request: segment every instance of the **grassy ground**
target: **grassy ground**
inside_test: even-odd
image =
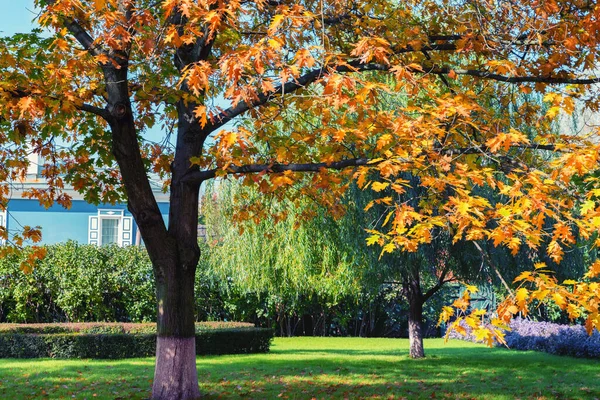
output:
[[[446,343],[438,339],[427,340],[425,345],[428,356],[425,360],[410,360],[407,356],[408,340],[399,339],[320,338],[277,338],[270,354],[229,356],[198,357],[198,368],[202,390],[208,399],[224,398],[267,399],[287,398],[294,399],[355,399],[360,398],[405,399],[600,399],[600,362],[593,360],[581,360],[531,352],[520,352],[489,348],[458,341]],[[112,361],[76,360],[0,360],[0,399],[46,399],[64,398],[87,399],[144,399],[149,397],[153,366],[153,358]]]

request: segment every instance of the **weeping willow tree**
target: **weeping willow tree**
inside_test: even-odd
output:
[[[299,304],[308,299],[316,298],[330,308],[342,299],[350,297],[356,298],[363,288],[361,275],[364,268],[363,259],[357,254],[348,252],[344,240],[349,236],[348,232],[341,230],[335,221],[322,208],[307,204],[303,207],[287,201],[272,201],[267,205],[268,211],[262,218],[250,221],[239,216],[248,212],[260,195],[253,188],[245,187],[234,181],[227,181],[208,188],[202,204],[202,211],[207,228],[208,261],[213,279],[229,282],[230,286],[246,294],[268,296],[275,310],[282,334],[289,334],[295,330],[290,327],[290,316],[299,309]],[[357,226],[353,229],[359,232],[361,228]]]

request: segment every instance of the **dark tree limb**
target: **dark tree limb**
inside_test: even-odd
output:
[[[369,164],[369,160],[365,158],[350,159],[328,163],[302,163],[280,164],[276,163],[272,164],[253,164],[242,166],[231,166],[224,171],[229,175],[258,173],[265,172],[274,173],[278,173],[286,171],[301,172],[318,172],[324,169],[341,170],[349,167],[364,166]],[[220,169],[211,169],[213,170],[199,171],[190,173],[185,177],[184,181],[191,184],[193,183],[197,184],[209,179],[216,177]]]
[[[216,177],[219,171],[223,171],[227,175],[261,173],[265,172],[270,173],[278,173],[287,171],[298,172],[319,172],[323,169],[339,170],[352,167],[372,165],[376,165],[380,162],[374,162],[367,158],[355,158],[327,163],[296,163],[282,164],[278,163],[266,164],[252,164],[241,166],[230,166],[226,169],[214,169],[202,171],[194,171],[188,172],[182,180],[183,183],[198,185],[205,181]],[[442,149],[438,150],[440,154],[453,155],[478,154],[492,154],[489,147],[485,146],[477,147]],[[564,151],[553,145],[529,144],[531,145],[515,145],[510,147],[513,149],[525,149],[551,151],[559,152]]]
[[[493,73],[486,71],[471,69],[455,69],[448,67],[427,67],[423,66],[423,71],[415,71],[418,72],[422,72],[441,75],[445,75],[449,74],[453,71],[456,75],[465,75],[509,83],[535,83],[558,84],[567,84],[586,85],[600,83],[600,78],[577,78],[557,76],[509,76]]]
[[[438,277],[438,282],[425,293],[422,297],[423,302],[425,302],[430,298],[442,288],[444,284],[456,280],[453,278],[446,279],[446,277],[449,271],[449,267],[445,267],[442,271],[439,278]]]
[[[93,38],[77,21],[69,17],[63,16],[63,24],[75,38],[91,55],[96,56],[103,54],[103,52],[94,45],[95,40]],[[56,0],[47,0],[47,5],[54,5],[56,2]]]
[[[476,146],[461,148],[457,148],[439,149],[439,153],[446,155],[455,155],[478,154],[493,154],[493,153],[488,146],[483,145],[481,146]],[[534,143],[530,144],[512,145],[510,147],[511,149],[530,150],[542,150],[556,152],[565,152],[555,145],[551,145],[539,144]]]
[[[83,111],[92,113],[108,121],[109,117],[110,119],[110,114],[106,109],[94,106],[86,103],[81,103],[83,104],[76,104],[75,107],[80,110]]]

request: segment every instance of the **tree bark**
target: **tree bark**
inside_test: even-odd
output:
[[[409,342],[409,356],[414,359],[423,358],[425,357],[423,342],[422,324],[423,316],[423,305],[426,299],[422,292],[421,287],[420,279],[418,271],[412,271],[404,278],[403,291],[409,304],[408,324]]]
[[[411,358],[416,359],[425,357],[423,342],[422,324],[423,316],[423,300],[417,295],[408,296],[409,306],[408,331],[409,333],[409,354]]]
[[[158,307],[156,361],[154,380],[152,390],[152,399],[167,400],[198,399],[200,395],[196,365],[196,354],[194,316],[194,275],[195,269],[191,270],[176,266],[167,270],[171,276],[167,277],[157,277],[157,293]]]

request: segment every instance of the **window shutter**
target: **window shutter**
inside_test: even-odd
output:
[[[88,243],[90,244],[94,244],[99,245],[99,217],[97,216],[89,216],[88,235]]]
[[[122,217],[121,241],[121,246],[125,246],[133,244],[132,243],[132,235],[133,221],[131,217]]]

